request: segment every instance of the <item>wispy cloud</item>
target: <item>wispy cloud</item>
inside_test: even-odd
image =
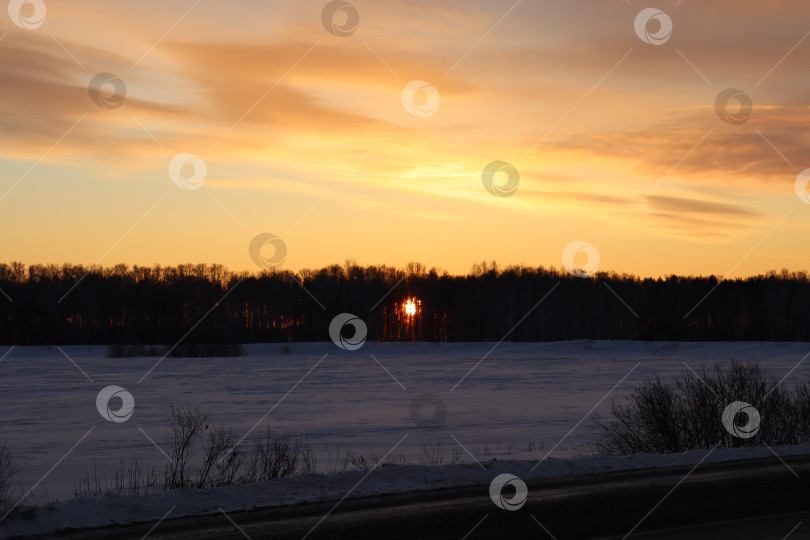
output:
[[[574,0],[554,3],[523,2],[504,18],[505,7],[493,2],[402,0],[359,4],[361,23],[355,35],[343,39],[326,32],[319,19],[323,2],[202,2],[184,17],[191,4],[168,6],[155,0],[100,5],[89,0],[77,0],[69,6],[48,5],[47,32],[23,31],[4,19],[0,31],[7,33],[0,48],[0,158],[17,168],[42,158],[40,186],[61,187],[64,177],[81,178],[97,188],[91,193],[76,191],[58,201],[97,207],[67,249],[104,248],[97,223],[126,225],[101,195],[168,189],[167,166],[174,154],[191,151],[207,163],[205,190],[228,191],[223,218],[232,227],[231,213],[246,228],[288,230],[314,202],[327,197],[290,241],[308,247],[290,255],[291,264],[317,266],[334,258],[391,256],[392,236],[413,252],[423,253],[435,239],[435,226],[465,212],[471,204],[482,204],[435,255],[438,264],[465,269],[484,252],[504,260],[540,264],[558,260],[560,247],[547,239],[550,228],[563,237],[599,238],[637,204],[638,209],[614,235],[616,254],[603,257],[629,269],[646,262],[636,243],[664,244],[691,258],[688,242],[725,243],[733,260],[753,231],[798,201],[792,186],[810,143],[810,80],[803,76],[810,54],[804,4],[795,1],[680,3],[665,8],[675,27],[670,41],[658,47],[642,43],[632,30],[637,3]],[[212,200],[189,197],[166,201],[167,215],[156,213],[154,220],[186,241],[167,247],[121,246],[121,257],[219,256],[236,267],[245,266],[231,239],[207,222]],[[493,197],[482,187],[481,170],[494,159],[510,162],[520,173],[520,186],[512,199]],[[729,86],[748,93],[754,106],[750,121],[738,127],[723,123],[714,111],[715,96]],[[88,83],[99,72],[116,73],[127,85],[126,102],[118,109],[102,109],[89,100]],[[401,104],[401,91],[413,79],[433,84],[441,98],[435,116],[412,117]],[[21,186],[8,201],[20,215],[35,214],[44,229],[58,213]],[[12,254],[38,256],[31,238],[14,243]],[[500,235],[509,227],[520,232],[510,244]],[[80,117],[84,120],[55,147],[51,147]],[[215,229],[200,241],[200,222]],[[525,154],[554,126],[553,132],[529,155]],[[798,235],[799,225],[778,232]],[[528,237],[538,249],[524,249]],[[750,264],[769,263],[754,256]]]

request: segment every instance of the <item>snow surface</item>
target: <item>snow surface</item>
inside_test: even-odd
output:
[[[71,500],[71,485],[88,473],[114,473],[121,457],[138,457],[162,470],[168,438],[163,422],[166,407],[196,407],[211,411],[210,423],[231,427],[244,435],[257,425],[308,435],[318,456],[318,472],[329,472],[335,451],[384,455],[405,437],[391,454],[418,464],[422,443],[442,445],[446,455],[461,443],[466,464],[438,469],[390,466],[374,473],[356,490],[355,495],[489,482],[496,471],[520,473],[526,465],[503,460],[527,460],[529,467],[553,449],[551,456],[535,473],[548,475],[664,465],[695,456],[612,458],[593,456],[591,411],[607,413],[612,397],[628,391],[653,372],[667,379],[686,369],[738,360],[756,360],[780,378],[790,372],[787,382],[807,377],[807,365],[801,362],[810,349],[808,343],[682,343],[672,347],[659,343],[600,341],[544,343],[481,343],[437,344],[367,343],[358,351],[342,351],[331,343],[291,344],[289,355],[277,344],[247,345],[245,357],[208,359],[167,358],[142,380],[158,358],[107,359],[104,347],[47,347],[0,348],[0,424],[21,472],[14,478],[22,491],[33,489],[29,502],[65,501],[38,508],[35,527],[96,525],[111,520],[157,519],[175,505],[172,515],[295,502],[339,498],[365,473],[352,472],[297,478],[262,485],[226,489],[228,494],[184,490],[144,499],[112,496],[87,500]],[[96,394],[107,385],[119,385],[134,394],[135,412],[126,423],[104,421],[96,408]],[[415,397],[425,392],[437,395],[447,406],[447,420],[441,427],[423,428],[412,421],[409,408]],[[0,531],[16,532],[23,522],[11,516],[0,524]],[[466,452],[483,462],[497,458],[484,472]],[[717,451],[710,459],[718,459],[731,450]],[[760,451],[737,450],[761,458]]]
[[[498,474],[511,473],[526,481],[605,472],[696,464],[707,455],[708,450],[695,450],[683,453],[663,455],[638,454],[633,456],[583,456],[571,459],[548,458],[535,468],[537,461],[489,461],[479,463],[437,467],[386,465],[369,473],[354,471],[323,475],[311,475],[279,479],[259,484],[203,490],[195,489],[181,489],[156,495],[134,497],[109,494],[104,496],[69,500],[16,511],[0,523],[0,537],[50,532],[66,527],[90,527],[121,523],[156,521],[162,518],[211,514],[308,502],[338,501],[348,494],[352,497],[409,492],[443,488],[480,485],[483,493],[487,493],[489,484]],[[717,448],[705,459],[704,463],[768,457],[776,459],[768,448]],[[810,453],[810,445],[773,447],[774,452],[781,456]]]

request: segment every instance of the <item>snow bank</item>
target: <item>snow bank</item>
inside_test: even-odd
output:
[[[217,513],[220,508],[226,512],[309,502],[337,501],[351,491],[350,497],[358,497],[477,485],[486,486],[500,473],[511,473],[529,482],[537,480],[608,472],[690,465],[697,463],[707,454],[705,449],[675,454],[661,455],[607,456],[595,455],[562,459],[550,457],[533,470],[537,461],[495,461],[438,467],[386,465],[370,473],[355,471],[324,475],[313,475],[280,479],[259,484],[206,490],[182,489],[156,495],[136,497],[113,495],[69,500],[34,507],[18,508],[0,523],[0,536],[43,533],[67,527],[79,528],[101,526],[113,523],[129,523],[159,520],[173,508],[168,518]],[[776,459],[768,448],[718,448],[706,459],[705,463],[772,457]],[[774,447],[774,451],[780,456],[810,454],[810,445]]]

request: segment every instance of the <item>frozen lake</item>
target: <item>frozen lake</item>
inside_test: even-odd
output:
[[[422,443],[441,444],[447,454],[460,443],[478,459],[538,459],[554,448],[552,458],[592,453],[593,427],[587,413],[599,403],[596,412],[607,413],[612,396],[629,390],[654,371],[667,378],[681,371],[731,359],[756,360],[780,379],[810,352],[810,343],[682,343],[674,347],[633,342],[503,343],[492,351],[493,343],[435,344],[368,343],[355,352],[342,351],[331,343],[292,344],[288,355],[276,344],[246,346],[241,358],[193,359],[167,358],[144,378],[159,358],[105,359],[105,347],[63,347],[68,359],[57,347],[0,347],[0,400],[3,430],[20,469],[15,481],[27,490],[46,475],[32,501],[71,497],[71,485],[96,467],[99,473],[115,471],[120,457],[138,457],[161,468],[167,459],[149,439],[168,451],[168,438],[163,421],[167,407],[195,407],[211,412],[210,423],[231,426],[240,436],[257,425],[308,435],[318,458],[319,473],[328,470],[327,451],[385,454],[401,441],[392,454],[417,463]],[[108,422],[98,412],[95,401],[100,390],[109,385],[124,387],[135,400],[133,415],[123,423]],[[446,418],[438,426],[418,425],[412,413],[429,425],[436,415],[432,404],[421,407],[413,400],[423,394],[432,394],[446,406]],[[808,361],[793,372],[788,381],[808,376]],[[463,462],[474,460],[462,451]]]

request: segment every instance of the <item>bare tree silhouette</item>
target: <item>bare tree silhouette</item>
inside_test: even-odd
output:
[[[96,344],[173,344],[199,322],[183,343],[213,344],[328,340],[329,322],[338,313],[350,312],[367,322],[369,340],[464,341],[538,341],[581,339],[611,339],[656,341],[755,340],[810,341],[810,283],[806,272],[772,272],[744,279],[720,280],[715,277],[673,276],[657,279],[603,272],[584,279],[553,268],[514,266],[499,268],[494,262],[477,264],[468,275],[454,275],[413,262],[403,269],[386,266],[360,266],[351,260],[344,264],[293,273],[289,271],[232,272],[220,265],[138,266],[25,265],[15,262],[0,265],[0,288],[8,297],[0,297],[0,343],[7,345]],[[407,298],[418,302],[418,310],[409,316],[402,307]],[[541,304],[535,304],[557,285]]]

